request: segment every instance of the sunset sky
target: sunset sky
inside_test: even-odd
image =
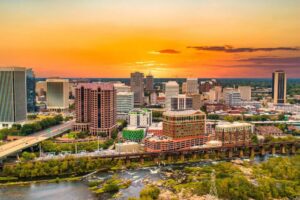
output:
[[[271,77],[271,72],[277,69],[284,69],[289,77],[300,77],[300,0],[148,0],[51,0],[0,0],[0,66],[21,66],[33,68],[38,77],[58,76],[63,77],[129,77],[131,71],[140,71],[146,74],[150,72],[156,77],[198,77],[203,78],[210,77],[214,78],[243,77]]]

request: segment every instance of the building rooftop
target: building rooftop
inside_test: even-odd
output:
[[[114,89],[114,85],[111,83],[81,83],[77,85],[77,88],[82,88],[80,87],[88,88],[94,90],[98,89],[99,87],[102,90],[112,90]]]
[[[199,81],[198,80],[198,78],[187,78],[187,80]]]
[[[140,145],[136,142],[125,142],[123,143],[116,143],[116,146],[120,146],[133,145]]]
[[[135,93],[131,92],[117,92],[117,95],[125,95],[123,96],[128,95],[133,95]]]
[[[69,80],[68,79],[56,78],[48,78],[47,77],[46,82],[69,82]]]
[[[237,122],[231,123],[227,122],[223,122],[216,125],[218,126],[215,127],[222,128],[229,128],[238,127],[249,126],[253,126],[249,123],[245,123]]]
[[[162,122],[157,122],[159,123],[152,123],[152,125],[147,129],[156,130],[162,130]]]
[[[133,109],[128,113],[131,114],[140,114],[152,112],[145,108],[135,108]]]
[[[145,131],[145,128],[142,128],[134,126],[128,126],[124,128],[124,130],[128,130],[135,131],[141,130]]]
[[[151,136],[153,137],[148,137],[147,140],[152,141],[170,141],[173,139],[171,137],[165,136]]]
[[[112,84],[115,86],[113,87],[127,87],[125,88],[130,87],[130,86],[124,84],[124,83],[119,82],[117,83]]]
[[[199,114],[204,114],[202,111],[198,110],[183,110],[181,111],[168,111],[164,112],[164,115],[173,116],[182,116],[186,115]]]
[[[168,81],[166,84],[166,86],[178,86],[178,83],[175,81]]]
[[[25,71],[26,69],[27,68],[21,67],[0,67],[0,71]]]

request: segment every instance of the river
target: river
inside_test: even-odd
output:
[[[93,193],[89,191],[86,181],[77,181],[75,182],[44,183],[36,183],[28,185],[22,186],[10,186],[0,187],[0,200],[67,200],[104,200],[108,198],[107,196],[96,197]],[[216,162],[209,161],[205,162],[201,161],[196,163],[189,164],[171,165],[156,167],[151,167],[132,170],[126,170],[117,172],[120,178],[123,178],[132,180],[132,183],[130,187],[121,190],[121,195],[117,200],[125,200],[129,197],[138,197],[140,192],[144,185],[142,180],[145,178],[155,181],[164,178],[164,172],[182,168],[186,166],[199,166],[208,165]],[[92,179],[105,179],[110,177],[114,174],[111,172],[107,172],[103,173],[100,173],[93,175]],[[255,157],[255,162],[261,162],[266,160],[270,157],[267,155],[264,157]]]

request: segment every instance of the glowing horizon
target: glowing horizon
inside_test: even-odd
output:
[[[0,66],[20,66],[33,68],[38,77],[81,77],[122,78],[129,77],[131,72],[140,71],[147,75],[150,71],[157,78],[197,77],[202,78],[222,78],[249,77],[258,78],[271,77],[271,73],[278,69],[286,70],[288,77],[300,77],[300,1],[294,0],[287,1],[281,0],[266,1],[254,0],[249,1],[229,0],[220,1],[214,0],[167,0],[163,1],[155,0],[149,1],[127,0],[92,0],[84,2],[77,0],[26,1],[16,0],[2,0],[0,4]]]

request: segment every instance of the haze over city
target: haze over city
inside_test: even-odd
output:
[[[225,1],[205,0],[193,0],[139,1],[135,0],[117,1],[102,0],[80,1],[73,0],[59,1],[16,1],[2,0],[0,4],[0,21],[1,25],[0,40],[0,66],[21,66],[33,68],[38,77],[49,77],[53,76],[68,77],[129,77],[131,71],[139,71],[145,73],[151,72],[156,78],[197,77],[223,78],[232,77],[265,77],[270,78],[273,71],[279,69],[285,70],[289,78],[300,78],[300,0],[247,1],[229,0]]]
[[[300,6],[300,0],[88,0],[0,0],[0,200],[85,200],[115,199],[120,200],[240,200],[300,199]]]

